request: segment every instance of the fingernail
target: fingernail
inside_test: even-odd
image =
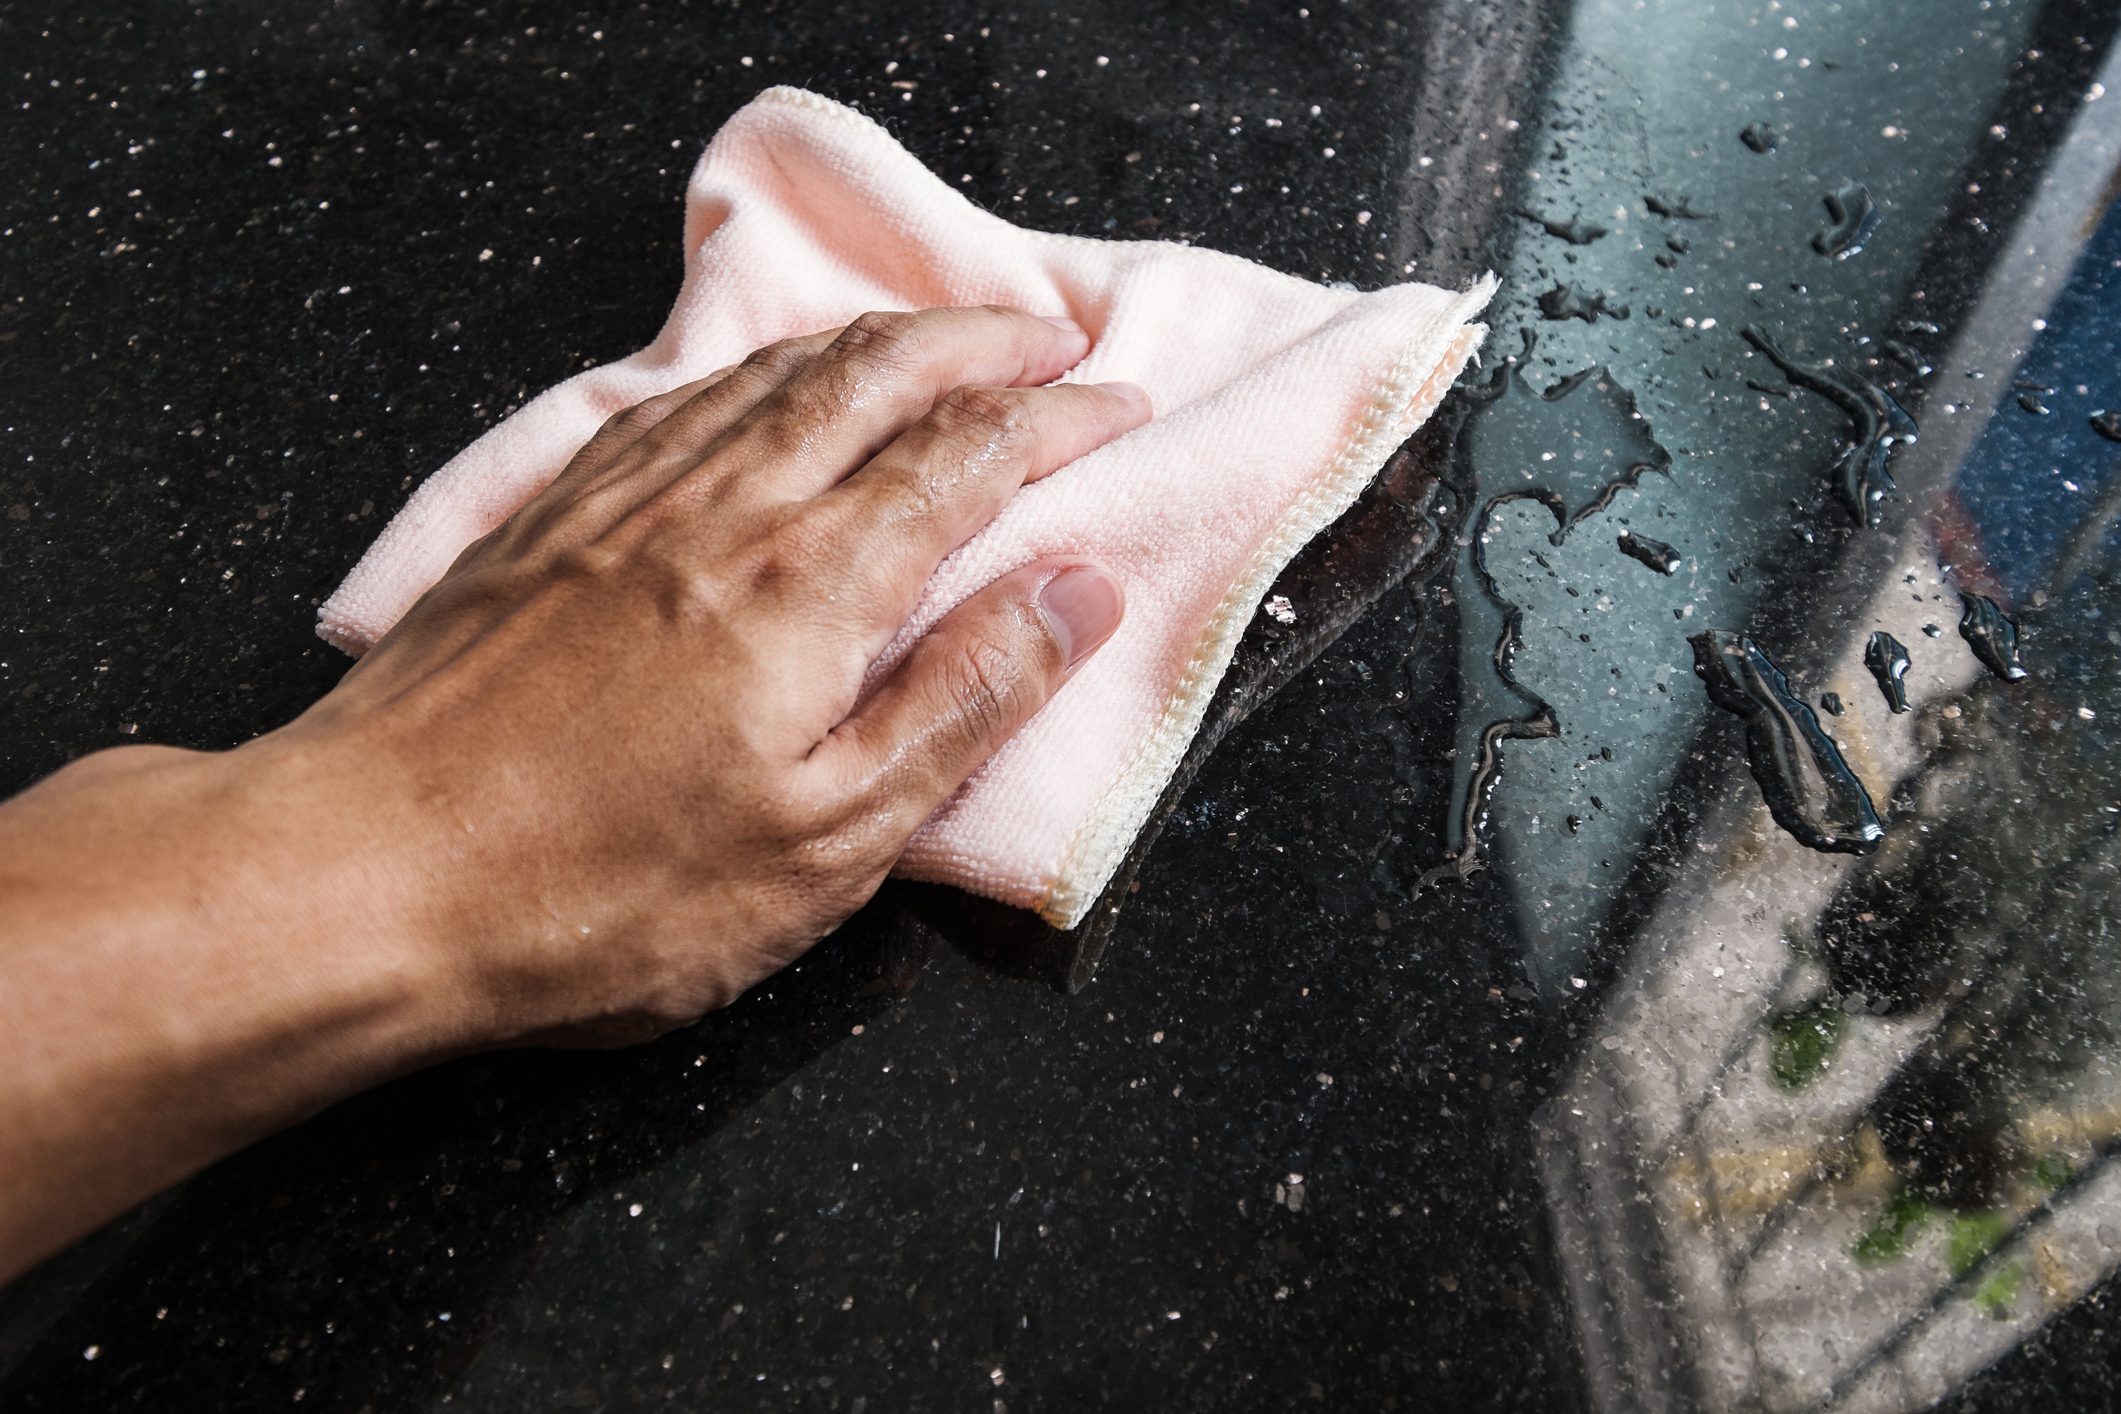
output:
[[[1138,384],[1125,381],[1107,381],[1094,385],[1118,397],[1141,406],[1147,406],[1150,401],[1147,391]]]
[[[1062,571],[1042,587],[1037,600],[1071,670],[1110,637],[1121,621],[1124,605],[1123,594],[1117,581],[1105,570],[1096,566],[1079,566]]]
[[[1071,318],[1064,315],[1041,315],[1040,317],[1050,324],[1066,333],[1081,335],[1085,333],[1081,325]]]

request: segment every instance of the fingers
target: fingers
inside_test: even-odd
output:
[[[805,512],[817,541],[847,547],[827,570],[835,603],[853,599],[868,622],[848,625],[867,636],[871,658],[904,623],[940,561],[991,520],[1024,483],[1038,479],[1150,419],[1147,393],[1128,383],[1027,389],[962,387],[945,394],[932,411],[848,479],[819,497]]]
[[[1088,337],[1073,321],[993,307],[865,314],[848,326],[769,345],[735,366],[615,415],[536,501],[547,513],[566,505],[566,519],[584,535],[594,535],[650,500],[682,519],[727,488],[760,500],[801,500],[829,488],[960,384],[1035,385],[1056,379],[1087,352]]]
[[[736,367],[731,365],[625,408],[607,418],[590,440],[579,449],[555,487],[578,467],[591,472],[603,469],[616,454],[638,441],[673,412],[696,396],[722,382]]]
[[[713,442],[786,380],[795,370],[830,347],[844,329],[834,328],[764,346],[742,361],[648,399],[611,416],[543,495],[556,498],[575,497],[622,482],[635,482],[636,499],[643,498],[695,464]]]
[[[924,636],[869,700],[828,736],[811,758],[815,766],[881,794],[881,806],[910,834],[1047,701],[1075,669],[1113,635],[1124,613],[1124,592],[1111,574],[1096,564],[1046,562],[1008,574],[962,604]]]
[[[1079,361],[1088,349],[1089,337],[1071,321],[992,306],[862,315],[816,356],[803,361],[723,442],[727,464],[750,468],[748,490],[776,499],[801,500],[821,493],[861,466],[905,429],[928,414],[946,393],[968,384],[1003,388],[1049,383]]]

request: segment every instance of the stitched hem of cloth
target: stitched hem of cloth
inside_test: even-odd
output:
[[[1499,282],[1489,273],[1412,336],[1378,387],[1344,447],[1254,554],[1210,618],[1183,675],[1154,728],[1072,838],[1037,913],[1054,928],[1071,929],[1084,920],[1142,828],[1192,740],[1241,637],[1270,586],[1297,551],[1345,512],[1409,435],[1428,419],[1486,336],[1486,326],[1466,322],[1491,299]],[[1435,352],[1437,341],[1455,328],[1441,356]]]
[[[320,612],[320,618],[315,630],[318,636],[329,645],[356,659],[363,656],[370,643],[365,637],[347,628],[343,623],[324,618]]]

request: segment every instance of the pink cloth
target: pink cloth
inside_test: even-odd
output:
[[[733,362],[764,343],[845,323],[867,310],[992,303],[1075,317],[1095,342],[1070,379],[1135,381],[1153,396],[1154,421],[1023,490],[991,525],[943,563],[885,665],[960,600],[1006,571],[1046,554],[1094,554],[1124,580],[1129,614],[1114,639],[915,836],[897,871],[1034,909],[1059,927],[1081,922],[1147,817],[1199,724],[1245,625],[1288,558],[1346,508],[1442,396],[1486,331],[1470,321],[1492,294],[1492,277],[1461,294],[1411,282],[1369,294],[1329,289],[1220,253],[1163,242],[1114,242],[1025,231],[971,205],[861,114],[801,90],[773,88],[739,111],[713,140],[690,178],[684,236],[685,281],[663,331],[645,350],[547,390],[428,478],[320,612],[320,634],[353,654],[370,647],[443,573],[457,554],[545,486],[610,413]]]

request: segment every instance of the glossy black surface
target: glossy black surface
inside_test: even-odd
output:
[[[120,740],[221,746],[286,720],[344,667],[311,633],[314,607],[420,476],[539,387],[646,340],[673,292],[681,179],[704,136],[760,86],[792,81],[864,107],[982,204],[1043,229],[1195,240],[1324,280],[1506,274],[1490,359],[1537,327],[1534,390],[1601,362],[1609,371],[1550,401],[1515,388],[1412,458],[1294,577],[1299,629],[1256,628],[1207,754],[1128,887],[1095,980],[1074,993],[1025,976],[1013,925],[930,889],[895,888],[798,968],[697,1029],[625,1055],[499,1055],[397,1083],[232,1160],[0,1292],[0,1408],[55,1409],[1754,1408],[2114,1404],[2112,1131],[2093,1122],[2113,1091],[2108,714],[2121,714],[2107,634],[2116,460],[2089,419],[2120,404],[2106,149],[2087,148],[2116,15],[2103,3],[1434,6],[989,7],[231,5],[0,11],[10,181],[0,187],[0,616],[1,790]],[[1811,698],[1832,685],[1848,712],[1822,721],[1883,808],[1886,842],[1869,860],[1813,855],[1769,822],[1737,738],[1686,671],[1689,633],[1750,632]],[[1841,503],[1843,411],[1747,352],[1751,322],[1799,358],[1862,374],[1909,408],[1923,440],[1880,453],[1901,491],[1862,529]],[[1506,609],[1524,637],[1513,670],[1558,723],[1550,740],[1508,741],[1482,815],[1495,867],[1431,887],[1483,729],[1524,710],[1491,666]],[[2017,615],[2030,682],[1987,679],[1953,631],[1963,588]],[[1825,193],[1863,182],[1881,217],[1845,260],[1814,252]],[[1909,645],[1911,714],[1891,715],[1860,665],[1870,631]],[[1606,294],[1627,318],[1544,319],[1538,296],[1564,283]],[[1617,550],[1627,527],[1682,558],[1665,578]],[[2065,213],[2030,258],[2014,221]],[[1424,535],[1466,550],[1430,585]],[[1937,366],[1928,377],[1877,356],[1887,338]]]

